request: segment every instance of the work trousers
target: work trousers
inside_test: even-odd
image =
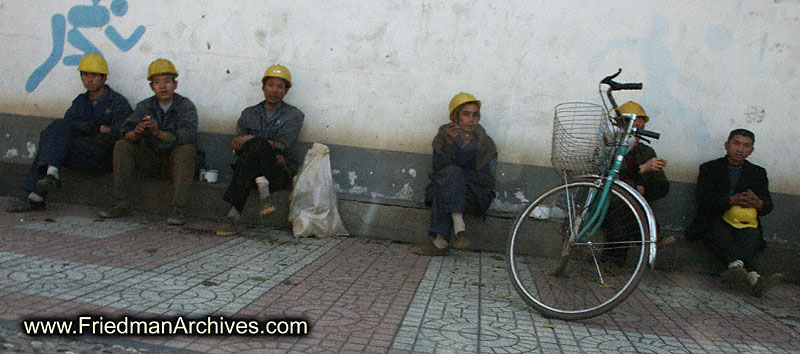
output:
[[[737,229],[720,218],[712,221],[705,238],[705,242],[712,250],[726,265],[736,260],[741,260],[747,270],[754,271],[754,267],[753,262],[759,250],[761,239],[761,234],[757,228],[747,228]]]
[[[238,158],[233,167],[233,177],[222,199],[235,207],[239,212],[243,210],[247,199],[251,190],[256,188],[255,178],[263,176],[268,179],[271,191],[275,191],[290,188],[292,183],[292,176],[286,168],[277,164],[275,151],[265,138],[254,137],[247,141],[240,150]]]
[[[602,259],[611,261],[618,265],[623,266],[626,261],[629,249],[635,245],[634,243],[626,244],[623,242],[638,241],[641,237],[641,233],[636,218],[631,209],[628,208],[622,200],[610,193],[611,199],[607,215],[603,222],[602,226],[605,233],[605,239],[609,244],[608,248],[602,250]],[[641,221],[646,223],[646,220]],[[613,244],[616,242],[620,244]]]
[[[172,207],[187,208],[190,188],[193,179],[197,155],[195,146],[190,144],[177,145],[169,153],[158,154],[145,145],[142,139],[134,142],[122,138],[115,145],[113,152],[114,194],[115,204],[129,207],[131,196],[133,192],[132,188],[134,175],[136,168],[151,177],[162,177],[168,174],[173,183],[173,190]]]
[[[101,143],[94,137],[81,137],[72,124],[62,119],[52,121],[40,134],[37,152],[28,174],[23,182],[23,189],[29,192],[34,192],[43,196],[46,195],[37,188],[37,181],[46,175],[47,166],[51,165],[59,168],[64,167],[85,173],[94,174],[106,173],[112,171],[112,149],[110,145]]]
[[[480,215],[483,211],[481,206],[480,197],[476,192],[477,188],[472,188],[468,174],[460,167],[456,165],[448,165],[437,173],[433,194],[431,209],[431,215],[428,234],[434,238],[437,234],[442,235],[449,243],[453,228],[453,224],[451,213],[459,213]]]

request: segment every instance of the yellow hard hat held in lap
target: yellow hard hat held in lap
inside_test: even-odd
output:
[[[747,208],[736,205],[729,208],[723,215],[723,219],[732,226],[738,229],[747,228],[754,228],[758,227],[757,210],[751,207]]]

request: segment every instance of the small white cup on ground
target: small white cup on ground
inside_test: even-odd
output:
[[[211,183],[217,183],[218,179],[218,175],[219,171],[214,169],[210,169],[205,172],[205,178],[206,182]]]
[[[545,220],[550,218],[551,214],[551,207],[547,206],[538,206],[534,208],[530,214],[531,217],[541,220]]]

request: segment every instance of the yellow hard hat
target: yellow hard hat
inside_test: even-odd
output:
[[[637,103],[632,101],[629,101],[616,108],[616,111],[621,114],[632,114],[630,113],[636,114],[636,116],[644,119],[645,123],[649,121],[649,118],[644,110],[642,106]]]
[[[108,73],[108,68],[107,63],[103,57],[96,53],[91,53],[84,56],[81,60],[78,66],[78,70],[82,72],[86,72],[107,75]]]
[[[729,208],[723,215],[723,219],[732,226],[738,229],[746,228],[749,227],[754,228],[758,227],[757,210],[751,207],[747,208],[736,205]]]
[[[160,58],[153,61],[149,66],[148,71],[147,80],[151,80],[155,76],[165,74],[171,74],[177,77],[178,73],[173,64],[169,60]]]
[[[290,71],[286,67],[279,64],[274,64],[267,69],[262,79],[262,85],[268,77],[275,77],[283,79],[287,82],[287,88],[291,88],[292,85],[291,80],[291,76]]]
[[[455,109],[462,105],[462,104],[467,103],[473,102],[477,104],[479,110],[481,106],[481,101],[476,99],[474,95],[464,92],[460,92],[454,96],[451,100],[449,104],[449,110],[450,120],[456,122],[454,114]]]

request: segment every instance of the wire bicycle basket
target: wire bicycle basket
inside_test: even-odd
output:
[[[610,162],[612,149],[605,144],[604,137],[610,137],[610,126],[607,112],[603,106],[594,103],[578,102],[559,103],[555,108],[554,121],[551,156],[551,163],[558,174],[577,175],[591,173],[603,173]]]

